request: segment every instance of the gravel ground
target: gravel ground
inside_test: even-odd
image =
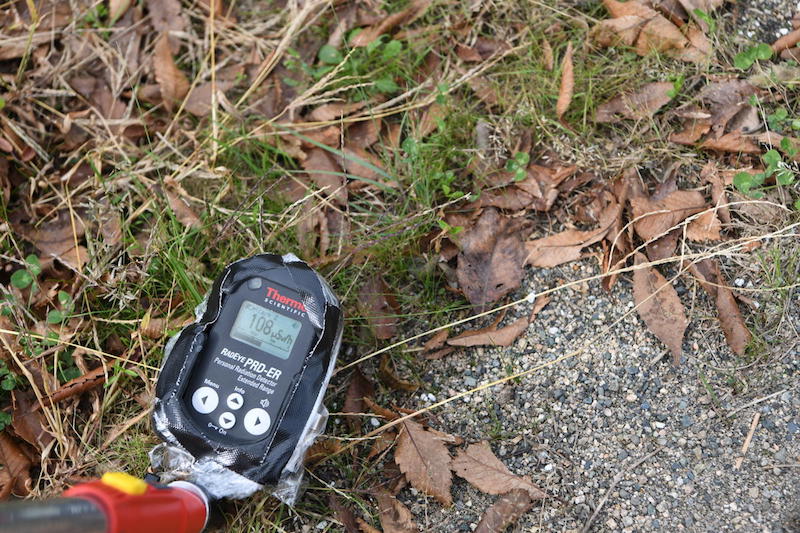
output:
[[[736,28],[741,36],[754,41],[771,43],[789,32],[792,27],[790,22],[794,14],[800,11],[800,4],[795,0],[745,0],[737,3],[732,10],[736,17]]]
[[[800,531],[800,384],[800,356],[796,326],[800,323],[800,295],[796,290],[785,319],[784,338],[770,340],[769,360],[748,365],[730,353],[702,290],[679,286],[692,320],[684,341],[684,360],[678,369],[673,368],[666,352],[633,312],[607,333],[603,329],[633,307],[629,282],[622,278],[609,296],[594,282],[558,293],[514,346],[506,349],[469,349],[428,365],[423,381],[433,385],[418,394],[418,407],[469,388],[542,363],[586,344],[586,351],[513,383],[473,395],[434,413],[433,426],[465,437],[468,442],[489,439],[496,454],[516,473],[529,475],[556,498],[537,506],[515,526],[517,531],[579,531],[617,477],[621,475],[593,524],[592,531]],[[454,484],[455,506],[447,511],[411,489],[401,493],[424,531],[471,531],[495,497],[483,495],[459,478]],[[595,262],[586,261],[564,269],[532,271],[527,290],[551,287],[596,274]],[[739,470],[734,467],[755,415],[761,417]],[[745,287],[759,281],[740,278],[734,282]],[[652,452],[640,465],[631,467]]]

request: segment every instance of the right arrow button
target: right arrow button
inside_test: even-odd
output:
[[[271,424],[270,416],[264,409],[258,408],[253,408],[246,413],[243,423],[246,431],[252,435],[259,436],[267,432]]]

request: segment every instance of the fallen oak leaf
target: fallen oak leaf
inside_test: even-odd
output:
[[[381,490],[374,495],[378,501],[380,513],[380,520],[384,533],[419,533],[419,528],[413,521],[413,516],[406,506],[401,503],[393,496],[389,492]]]
[[[412,486],[428,495],[433,497],[445,506],[453,505],[450,490],[452,483],[451,458],[444,442],[433,433],[425,430],[422,425],[412,420],[405,420],[398,441],[395,453],[395,462],[408,479]]]
[[[533,502],[528,492],[521,489],[515,489],[502,496],[485,512],[473,533],[503,533],[508,527],[531,509]]]
[[[688,323],[683,306],[675,288],[654,267],[635,268],[633,276],[633,290],[634,300],[638,313],[648,327],[670,350],[673,356],[673,363],[676,367],[680,362],[683,336]],[[634,262],[636,266],[644,264],[648,261],[643,254],[636,252]]]
[[[572,100],[574,92],[574,77],[573,54],[573,47],[571,42],[568,42],[567,48],[561,64],[561,80],[558,98],[556,105],[556,115],[560,121],[566,112]]]
[[[670,82],[655,82],[647,84],[635,91],[620,95],[599,106],[595,114],[595,121],[602,123],[614,123],[624,119],[639,120],[651,117],[662,107],[672,100],[672,91],[674,91],[674,84]]]
[[[491,494],[504,494],[516,489],[521,489],[527,492],[531,499],[541,499],[546,497],[546,493],[537,486],[526,476],[519,476],[514,474],[494,455],[488,442],[482,441],[471,445],[464,450],[460,450],[452,462],[452,468],[455,473],[466,480],[484,493]]]
[[[522,317],[505,327],[488,331],[466,331],[457,336],[447,340],[447,345],[465,347],[476,346],[509,346],[527,329],[529,322],[526,317]]]

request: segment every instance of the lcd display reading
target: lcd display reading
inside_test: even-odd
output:
[[[249,301],[243,301],[230,333],[231,337],[248,345],[285,360],[289,358],[293,346],[301,329],[301,322],[285,316]]]

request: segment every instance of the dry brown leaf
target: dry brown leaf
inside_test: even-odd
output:
[[[82,394],[87,391],[92,389],[105,383],[106,375],[104,368],[102,366],[90,371],[83,375],[73,379],[62,385],[47,398],[45,400],[46,405],[51,405]],[[35,408],[39,408],[38,404]]]
[[[32,393],[15,390],[12,393],[13,412],[12,410],[12,427],[17,435],[41,452],[53,441],[54,436],[44,428],[45,420],[42,414],[38,409],[39,405]]]
[[[467,331],[457,336],[447,340],[447,344],[454,346],[468,347],[473,346],[509,346],[526,330],[529,323],[527,317],[523,317],[518,319],[509,325],[489,332],[483,331],[479,332],[471,331]]]
[[[155,46],[153,58],[153,64],[156,80],[159,85],[162,98],[166,109],[170,111],[181,102],[188,92],[190,87],[190,83],[183,72],[178,67],[175,63],[168,39],[168,35],[165,31],[158,39]]]
[[[357,517],[357,522],[362,533],[382,533],[380,530],[374,527],[369,524],[361,517]]]
[[[432,0],[413,0],[406,9],[388,16],[384,20],[377,24],[364,29],[351,39],[350,45],[354,47],[361,47],[366,46],[377,39],[383,34],[387,33],[397,26],[411,23],[423,14],[431,4]]]
[[[679,144],[687,146],[693,146],[701,137],[709,132],[712,126],[711,122],[706,119],[694,120],[696,119],[690,119],[684,122],[684,128],[682,131],[671,134],[669,138],[670,141]]]
[[[513,523],[530,510],[533,503],[527,491],[520,489],[516,489],[502,496],[485,512],[473,533],[503,533]]]
[[[479,76],[473,76],[467,79],[467,83],[471,89],[475,92],[475,94],[488,108],[492,108],[498,104],[499,98],[492,84],[487,77],[477,75]]]
[[[395,297],[382,277],[376,274],[368,279],[361,289],[359,295],[359,305],[376,338],[380,340],[390,339],[396,335],[397,331],[398,317],[400,310]]]
[[[304,460],[304,464],[309,467],[315,465],[330,456],[340,452],[342,448],[342,446],[338,440],[327,438],[320,438],[322,439],[317,439],[307,451]]]
[[[346,180],[341,168],[327,150],[316,147],[307,152],[307,158],[302,161],[302,165],[311,180],[321,189],[325,189],[325,193],[336,201],[336,203],[343,206],[347,204],[347,190],[345,186]]]
[[[800,43],[800,29],[796,29],[792,31],[778,39],[771,45],[773,52],[777,53],[787,49],[791,48]]]
[[[213,83],[209,81],[195,86],[188,94],[184,108],[188,112],[198,117],[205,117],[211,113],[212,105],[212,97],[214,90],[218,93],[223,93],[234,86],[233,82],[220,80]]]
[[[710,209],[688,223],[686,230],[686,235],[688,239],[695,241],[716,241],[721,240],[721,233],[722,225],[714,210]]]
[[[633,283],[633,294],[638,313],[648,327],[670,350],[673,356],[673,364],[677,366],[680,362],[683,336],[688,323],[683,306],[675,289],[654,267],[646,267],[634,270]],[[635,257],[635,265],[645,264],[647,260],[643,254],[636,252]]]
[[[727,205],[729,202],[723,178],[719,174],[718,169],[714,162],[709,161],[701,171],[700,177],[711,185],[711,197],[718,216],[723,223],[728,224],[731,222],[730,211]]]
[[[735,131],[723,135],[716,139],[706,139],[700,144],[700,148],[720,152],[760,154],[762,151],[756,142],[750,137],[742,135],[739,131]]]
[[[623,119],[640,120],[651,117],[662,107],[671,101],[670,91],[674,89],[673,82],[655,82],[647,84],[638,90],[618,96],[598,107],[595,116],[595,122],[608,123],[618,122]]]
[[[188,19],[181,13],[181,4],[180,0],[147,0],[148,11],[150,15],[150,21],[155,32],[169,35],[170,53],[177,54],[180,48],[180,40],[169,33],[173,32],[177,33],[185,31],[188,25]]]
[[[359,528],[356,516],[352,510],[344,505],[336,494],[330,493],[328,497],[328,505],[334,512],[336,518],[344,527],[346,533],[359,533]]]
[[[109,19],[113,22],[117,21],[129,8],[133,0],[109,0],[109,7],[108,11],[109,15]]]
[[[572,100],[574,88],[573,46],[571,42],[568,42],[567,48],[561,64],[561,80],[558,98],[556,105],[556,114],[558,119],[561,119],[567,110]]]
[[[4,432],[0,432],[0,465],[4,466],[3,470],[9,474],[7,481],[7,486],[2,488],[2,492],[8,494],[12,493],[17,496],[23,497],[29,493],[32,483],[30,475],[31,462],[22,451],[19,446],[9,435]],[[9,484],[12,488],[7,488]]]
[[[452,483],[452,473],[450,468],[451,458],[444,442],[433,433],[426,431],[422,425],[412,420],[407,420],[403,424],[395,453],[395,461],[400,469],[406,476],[413,487],[436,499],[445,506],[453,505],[450,490]]]
[[[732,351],[738,355],[743,355],[752,337],[745,323],[732,292],[720,269],[719,264],[715,259],[705,259],[697,263],[689,265],[689,270],[696,278],[704,289],[715,301],[718,311],[718,316],[723,332]]]
[[[386,491],[378,491],[375,496],[379,505],[381,525],[384,533],[418,533],[419,529],[413,521],[413,516],[406,506],[399,502],[396,498]]]
[[[379,375],[382,381],[395,390],[414,391],[419,388],[419,384],[414,382],[403,379],[398,376],[395,370],[390,357],[389,354],[382,354],[381,363],[379,369]]]
[[[349,414],[358,415],[367,412],[364,399],[374,397],[374,386],[363,374],[360,369],[357,367],[351,376],[342,411]],[[361,427],[361,421],[359,416],[347,416],[346,420],[351,432],[358,432]]]
[[[376,456],[381,454],[396,442],[397,433],[390,429],[379,434],[373,438],[371,447],[366,458],[371,459]]]
[[[600,215],[600,224],[598,229],[586,231],[574,230],[569,230],[550,236],[526,242],[527,255],[526,264],[543,268],[551,268],[561,264],[579,259],[582,253],[582,249],[603,239],[621,211],[621,207],[609,193],[606,197],[607,203]]]
[[[650,19],[657,16],[659,13],[636,0],[630,0],[623,2],[615,0],[603,0],[603,4],[613,18],[618,18],[628,16],[638,16],[646,19]]]
[[[202,228],[202,221],[189,205],[187,201],[182,198],[179,194],[165,187],[163,191],[167,199],[169,205],[176,217],[182,224],[188,228]]]
[[[359,121],[347,128],[345,135],[347,144],[360,147],[364,149],[368,148],[374,144],[379,140],[382,123],[381,118],[369,118],[371,119]]]
[[[427,352],[435,350],[440,348],[444,346],[446,340],[449,334],[449,329],[443,329],[432,336],[423,346],[423,351]]]
[[[590,34],[593,41],[604,47],[610,47],[620,45],[631,46],[635,43],[638,36],[648,19],[635,15],[630,15],[622,17],[602,21],[593,28]]]
[[[428,352],[423,353],[422,357],[428,360],[437,360],[441,359],[450,354],[456,351],[456,347],[448,347],[440,349],[434,351]]]
[[[365,107],[368,102],[354,102],[352,103],[335,103],[325,104],[315,109],[310,113],[309,118],[314,121],[321,122],[328,122],[338,120],[348,115]]]
[[[57,258],[63,263],[77,270],[81,269],[87,258],[87,253],[85,248],[79,244],[86,231],[86,227],[79,213],[74,211],[63,210],[58,212],[54,218],[42,223],[33,224],[16,221],[19,215],[15,213],[10,216],[13,227],[16,232],[34,245],[44,256]]]
[[[520,233],[522,228],[519,221],[503,216],[495,208],[488,208],[482,214],[473,227],[466,230],[459,237],[460,250],[457,260],[457,278],[459,286],[472,305],[481,306],[495,301],[519,287],[524,271],[524,265],[526,253]]]
[[[633,215],[635,232],[645,241],[649,241],[666,234],[690,216],[703,211],[707,206],[702,194],[696,191],[677,190],[657,201],[641,196],[630,199]]]
[[[548,71],[552,71],[554,68],[554,53],[551,45],[548,40],[544,37],[542,44],[542,48],[543,64],[544,68]]]
[[[342,161],[345,171],[350,178],[355,178],[356,181],[350,183],[351,186],[356,185],[360,187],[369,186],[371,181],[380,181],[380,175],[378,171],[363,163],[368,163],[381,170],[383,162],[375,155],[356,145],[348,143],[342,150],[344,155]],[[358,178],[362,178],[367,181],[358,180]]]
[[[469,482],[484,493],[491,494],[504,494],[516,489],[526,490],[531,499],[541,499],[547,497],[545,493],[526,476],[518,476],[514,474],[494,455],[488,442],[483,441],[468,446],[465,450],[460,450],[452,462],[452,468],[455,473]]]
[[[662,52],[675,49],[680,50],[685,48],[688,44],[687,39],[678,27],[661,15],[657,15],[646,22],[642,28],[635,45],[635,49],[638,54],[643,56],[653,52]]]
[[[371,412],[383,418],[388,421],[396,420],[399,416],[396,412],[378,405],[372,398],[368,397],[363,397],[362,399]]]

